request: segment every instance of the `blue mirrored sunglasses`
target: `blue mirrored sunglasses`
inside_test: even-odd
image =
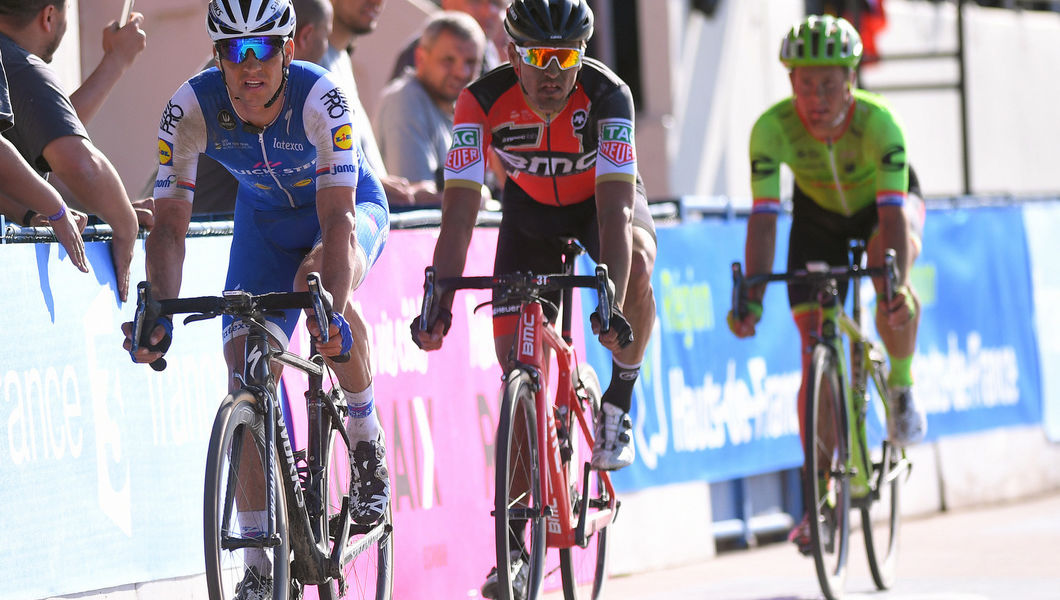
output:
[[[257,60],[264,62],[269,60],[281,52],[284,46],[283,38],[276,36],[263,37],[233,38],[218,41],[215,46],[220,57],[231,62],[238,64],[244,62],[252,50]]]

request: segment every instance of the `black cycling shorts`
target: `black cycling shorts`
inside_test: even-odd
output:
[[[878,210],[875,204],[866,207],[848,217],[822,208],[795,185],[793,191],[792,223],[790,232],[787,271],[803,269],[809,261],[823,261],[830,265],[848,265],[849,239],[869,240],[878,226]],[[909,216],[910,234],[918,245],[923,226],[923,202],[917,177],[910,166],[908,195],[905,208]],[[793,308],[801,304],[817,302],[812,287],[805,284],[788,283],[789,304]],[[840,299],[845,300],[848,282],[842,281],[839,286]]]
[[[551,206],[535,201],[509,178],[503,195],[502,216],[498,237],[494,271],[495,275],[517,272],[532,272],[536,274],[552,274],[562,272],[562,251],[565,238],[577,238],[595,261],[599,262],[599,234],[595,196],[579,203],[566,206]],[[638,177],[635,191],[633,225],[646,231],[655,239],[655,227],[649,210],[644,187]],[[518,312],[519,302],[497,303],[497,293],[494,291],[494,318]],[[559,302],[559,292],[545,297],[555,304]]]

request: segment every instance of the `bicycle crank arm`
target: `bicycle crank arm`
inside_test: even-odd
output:
[[[279,535],[274,535],[257,538],[225,537],[221,543],[221,547],[226,550],[234,550],[246,548],[268,548],[280,546],[281,541]]]

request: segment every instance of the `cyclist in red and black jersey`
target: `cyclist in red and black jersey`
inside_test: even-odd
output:
[[[593,32],[593,15],[585,0],[515,0],[506,11],[505,27],[512,40],[507,49],[508,63],[490,72],[466,88],[457,99],[452,145],[447,157],[441,229],[432,260],[439,278],[461,276],[476,219],[490,148],[496,152],[507,173],[494,273],[516,272],[553,273],[561,271],[560,237],[578,237],[594,259],[606,265],[615,284],[616,306],[609,331],[603,332],[594,317],[593,330],[613,355],[612,379],[603,397],[603,417],[598,423],[591,465],[609,471],[629,465],[634,457],[630,411],[632,391],[654,322],[655,308],[650,279],[657,248],[654,227],[636,167],[633,102],[628,86],[602,63],[584,57],[585,43]],[[495,348],[501,365],[506,365],[514,338],[518,306],[494,303]],[[452,294],[442,300],[441,316],[422,334],[417,321],[413,325],[413,340],[426,350],[439,349],[451,321]],[[483,588],[484,598],[495,593],[494,575]]]
[[[632,390],[654,321],[655,308],[650,281],[656,250],[655,232],[636,167],[633,102],[628,86],[602,63],[583,56],[585,45],[593,30],[593,14],[584,0],[515,0],[506,13],[505,26],[513,41],[508,47],[509,64],[497,68],[470,85],[457,100],[452,146],[447,157],[441,230],[433,258],[439,278],[461,275],[476,218],[489,148],[497,153],[509,177],[504,191],[495,274],[523,271],[547,273],[560,271],[560,236],[578,237],[595,260],[607,265],[616,287],[616,309],[609,332],[601,332],[594,318],[594,332],[613,354],[613,378],[603,398],[606,418],[602,420],[592,461],[594,468],[611,470],[627,466],[635,458],[629,414]],[[514,337],[518,306],[499,303],[494,306],[495,347],[499,361],[505,365]],[[415,340],[426,350],[438,349],[451,318],[447,310],[426,334],[413,333]],[[443,308],[451,308],[452,296],[443,300]]]

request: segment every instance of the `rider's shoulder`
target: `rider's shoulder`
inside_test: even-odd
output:
[[[631,97],[628,85],[613,71],[603,63],[590,57],[584,57],[578,80],[586,95],[592,99],[606,96],[618,91]]]
[[[866,124],[876,124],[881,126],[902,128],[898,114],[892,106],[883,96],[856,88],[854,95],[856,106],[854,119]]]
[[[781,134],[797,132],[798,127],[801,127],[801,122],[796,112],[793,97],[788,97],[773,104],[760,114],[752,128],[752,134],[762,134],[769,132]]]

